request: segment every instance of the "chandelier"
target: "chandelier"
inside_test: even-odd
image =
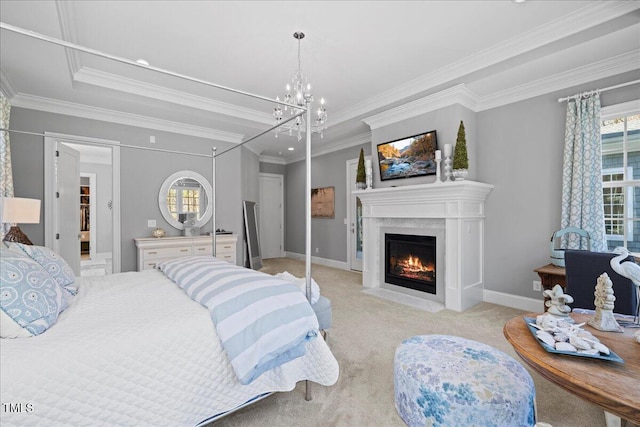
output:
[[[306,77],[303,73],[301,67],[300,42],[306,36],[301,32],[294,32],[293,37],[298,40],[298,66],[296,72],[291,79],[291,83],[286,85],[286,91],[283,101],[288,104],[292,104],[302,107],[310,108],[314,98],[311,90],[311,86]],[[286,133],[292,136],[296,132],[299,142],[302,138],[302,134],[306,131],[306,124],[304,115],[300,115],[295,119],[283,124],[275,129],[276,138],[280,133]],[[324,98],[321,98],[319,107],[315,123],[311,125],[311,133],[320,133],[321,139],[323,136],[323,132],[327,127],[327,113]],[[287,105],[276,104],[273,113],[274,118],[277,125],[281,123],[284,116],[288,111],[291,117],[304,111],[299,108],[291,107]],[[276,101],[280,101],[280,97],[276,97]]]

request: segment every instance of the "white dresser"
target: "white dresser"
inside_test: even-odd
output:
[[[159,262],[169,259],[186,256],[195,255],[212,255],[212,236],[205,236],[185,237],[179,236],[180,237],[148,238],[134,238],[137,249],[137,269],[140,271],[153,268]],[[216,235],[216,257],[225,260],[230,263],[236,264],[236,253],[237,235]]]

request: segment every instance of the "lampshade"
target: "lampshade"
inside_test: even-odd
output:
[[[14,224],[21,223],[28,223],[35,224],[40,222],[40,211],[41,201],[37,199],[20,198],[12,197],[5,197],[2,201],[2,222]]]

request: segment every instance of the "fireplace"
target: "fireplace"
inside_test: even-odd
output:
[[[391,284],[432,294],[436,294],[436,236],[431,236],[385,233],[385,282]]]

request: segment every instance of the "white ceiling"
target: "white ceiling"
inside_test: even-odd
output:
[[[0,21],[133,61],[143,57],[151,66],[267,97],[281,96],[296,67],[297,43],[292,34],[299,30],[307,34],[302,43],[302,67],[311,82],[316,99],[326,98],[330,126],[322,139],[314,135],[314,153],[368,141],[369,128],[362,119],[411,101],[428,103],[451,88],[477,111],[618,74],[640,69],[640,1],[489,1],[39,1],[1,0]],[[65,48],[2,29],[0,36],[1,86],[14,105],[141,126],[154,130],[165,130],[238,143],[271,126],[273,103],[226,92],[215,88]],[[247,145],[268,160],[287,162],[302,158],[303,150],[296,138],[268,133]]]

